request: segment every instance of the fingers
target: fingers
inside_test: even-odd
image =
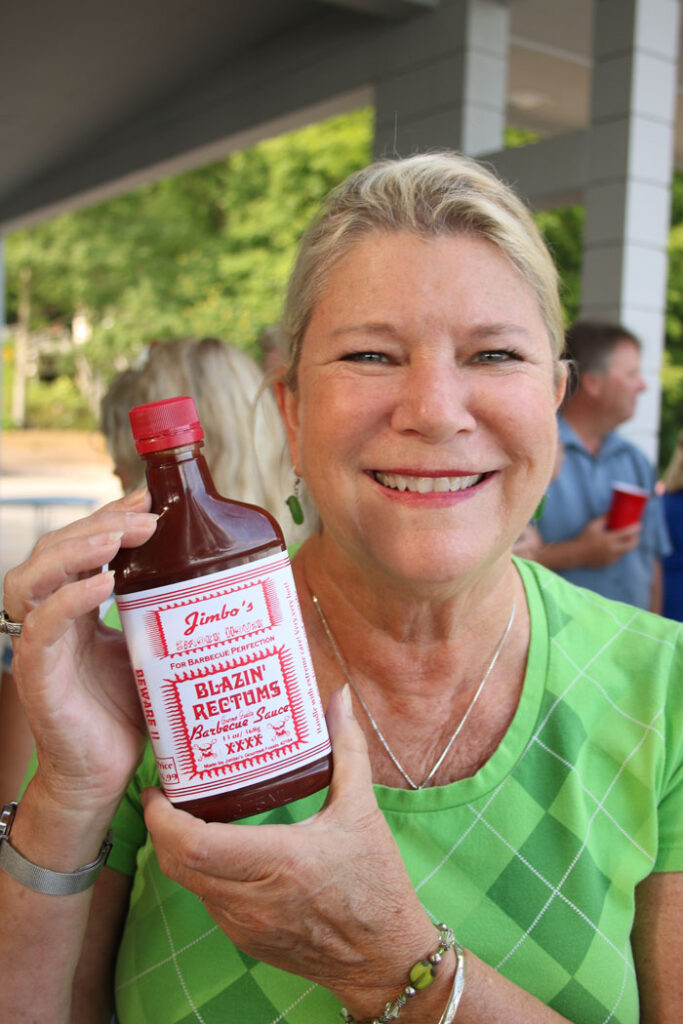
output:
[[[143,791],[142,798],[146,826],[149,832],[162,870],[167,876],[186,888],[205,895],[219,884],[234,882],[241,884],[255,880],[267,873],[277,855],[278,846],[276,832],[281,832],[287,826],[265,826],[251,827],[232,824],[208,823],[173,806],[160,789],[149,788]]]
[[[22,633],[22,649],[37,641],[41,647],[49,647],[61,638],[67,630],[77,619],[95,610],[112,592],[115,574],[111,571],[96,574],[64,585],[55,593],[27,613]]]
[[[605,532],[605,540],[611,552],[618,557],[634,549],[639,544],[641,530],[641,526],[639,523],[622,529]]]
[[[581,563],[593,567],[600,567],[611,564],[630,551],[636,548],[639,542],[642,527],[640,523],[617,530],[606,530],[606,517],[602,516],[589,522],[580,536],[583,543]]]
[[[6,573],[4,605],[11,617],[23,622],[30,609],[65,584],[82,575],[100,571],[101,566],[112,559],[121,546],[136,546],[148,540],[155,528],[156,516],[144,511],[131,511],[124,508],[113,509],[109,507],[41,538],[29,559]]]
[[[173,807],[160,791],[150,790],[144,794],[145,820],[157,850],[166,851],[168,868],[173,877],[187,869],[193,872],[215,874],[217,864],[226,858],[226,846],[230,847],[230,877],[244,881],[255,879],[272,867],[273,849],[280,849],[283,856],[288,844],[289,827],[284,825],[260,825],[251,829],[243,825],[207,824]],[[332,694],[327,711],[327,721],[333,748],[334,768],[329,797],[322,814],[327,825],[345,828],[359,826],[370,816],[377,813],[366,741],[352,711],[349,687]]]
[[[380,841],[375,818],[380,822],[382,834],[385,826],[376,804],[365,737],[353,714],[349,687],[332,694],[327,711],[327,721],[333,748],[334,770],[329,796],[323,811],[297,826],[262,824],[252,828],[243,824],[206,823],[174,807],[160,790],[146,790],[143,795],[145,821],[164,872],[185,887],[197,891],[210,892],[219,877],[226,881],[243,883],[271,876],[301,854],[301,828],[313,829],[309,839],[321,830],[337,837],[332,844],[339,845],[342,831],[357,835],[364,827],[369,827]]]
[[[621,541],[624,545],[636,544],[638,543],[642,529],[642,524],[639,522],[618,530],[612,531],[613,535]]]
[[[108,503],[89,515],[75,520],[60,529],[47,532],[39,538],[34,548],[34,553],[43,551],[68,539],[96,533],[104,533],[119,529],[126,530],[125,522],[131,525],[136,521],[136,515],[149,512],[151,505],[151,496],[147,488],[140,488],[132,493]]]
[[[125,535],[131,534],[130,542],[126,537],[126,544],[140,543],[133,535],[143,524],[156,521],[156,517],[149,514],[146,501],[136,507],[124,504],[127,499],[119,499],[118,501],[110,503],[88,516],[74,521],[58,530],[49,532],[40,537],[34,548],[33,554],[38,554],[61,544],[66,540],[119,530]]]

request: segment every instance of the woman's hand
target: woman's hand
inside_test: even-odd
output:
[[[330,699],[327,717],[334,753],[334,773],[327,803],[317,815],[296,825],[208,824],[172,806],[158,789],[144,792],[145,817],[163,872],[204,899],[209,913],[235,944],[249,955],[327,987],[360,1020],[371,1018],[404,988],[409,967],[437,947],[438,933],[419,903],[394,841],[375,800],[365,739],[341,690]],[[439,993],[433,1015],[436,1020],[447,995]],[[423,1012],[430,1001],[426,993],[419,996]],[[447,994],[449,971],[443,970],[443,983]]]
[[[14,642],[13,672],[37,746],[40,764],[39,777],[43,792],[57,804],[85,809],[115,804],[131,775],[140,754],[144,728],[123,636],[117,631],[106,628],[99,619],[97,606],[111,594],[113,575],[101,572],[102,566],[113,558],[120,546],[136,546],[147,540],[155,529],[156,517],[149,514],[149,493],[141,490],[59,530],[43,535],[26,561],[6,574],[4,604],[9,616],[24,623],[21,637]]]

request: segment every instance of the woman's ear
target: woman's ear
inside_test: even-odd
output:
[[[569,373],[567,363],[561,360],[556,371],[555,388],[555,409],[559,409],[566,396],[567,392]]]
[[[285,382],[280,379],[273,384],[273,388],[279,411],[283,422],[287,437],[291,462],[296,472],[299,462],[299,401],[298,397]]]

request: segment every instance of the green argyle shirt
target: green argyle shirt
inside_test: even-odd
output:
[[[474,777],[418,793],[379,786],[375,790],[421,901],[434,920],[448,922],[464,946],[569,1019],[582,1024],[638,1024],[637,987],[630,942],[636,884],[653,871],[683,870],[683,626],[577,588],[537,565],[520,562],[531,615],[531,642],[522,698],[509,729],[497,751]],[[339,1003],[323,988],[255,960],[233,947],[196,898],[162,875],[142,821],[139,794],[142,786],[159,784],[149,751],[117,816],[111,866],[136,876],[115,979],[120,1024],[323,1024],[339,1020]],[[258,817],[252,821],[289,822],[309,816],[322,805],[323,793]]]

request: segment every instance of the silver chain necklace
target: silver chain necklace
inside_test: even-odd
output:
[[[478,699],[490,674],[494,667],[502,650],[513,623],[515,615],[516,603],[514,599],[510,615],[505,628],[490,662],[463,716],[434,765],[420,784],[415,782],[400,763],[391,749],[365,701],[355,686],[343,657],[332,632],[317,596],[312,593],[312,598],[331,646],[346,680],[360,703],[373,729],[389,758],[412,790],[421,790],[425,788],[437,772],[464,726]]]

